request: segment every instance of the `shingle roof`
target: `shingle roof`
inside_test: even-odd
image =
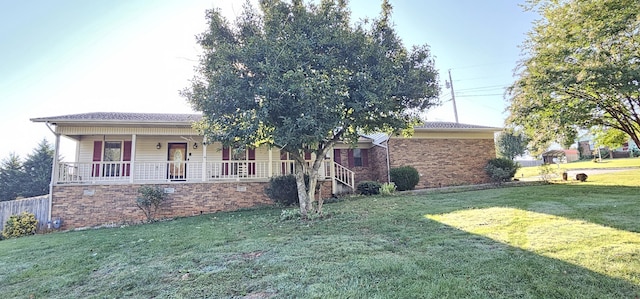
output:
[[[180,124],[189,125],[194,122],[201,120],[202,114],[178,114],[156,113],[138,113],[116,112],[94,112],[92,113],[86,113],[65,115],[48,117],[34,118],[30,121],[37,122],[62,123],[121,123],[140,124],[147,123],[170,124]],[[414,128],[420,130],[469,130],[492,131],[500,131],[501,128],[450,122],[426,122],[421,125]],[[364,137],[372,139],[376,142],[383,142],[389,137],[382,133],[375,133]]]
[[[86,113],[57,116],[36,118],[30,120],[34,122],[47,122],[54,123],[63,122],[67,123],[74,122],[80,122],[101,123],[105,122],[126,123],[181,123],[190,124],[201,119],[201,114],[177,114],[155,113],[133,113],[111,112],[95,112],[91,113]]]

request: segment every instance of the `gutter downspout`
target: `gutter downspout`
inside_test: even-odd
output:
[[[391,183],[390,174],[390,163],[389,152],[389,148],[388,143],[389,145],[390,136],[386,141],[386,145],[384,145],[381,143],[378,144],[374,143],[374,145],[379,146],[385,149],[386,154],[387,178],[387,183]]]
[[[49,186],[49,202],[47,222],[47,228],[51,230],[52,218],[52,210],[53,190],[53,186],[55,182],[56,178],[55,174],[56,174],[59,161],[58,159],[59,155],[60,134],[56,133],[51,127],[49,122],[45,122],[47,127],[55,136],[55,140],[54,153],[52,167],[51,178]]]
[[[390,137],[389,137],[386,142],[386,144],[384,147],[386,150],[386,154],[387,172],[387,179],[388,179],[387,183],[391,183],[390,172],[390,160],[389,149],[389,145]]]

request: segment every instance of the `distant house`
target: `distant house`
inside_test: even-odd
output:
[[[276,148],[261,147],[253,149],[227,148],[216,142],[209,142],[192,128],[192,123],[201,119],[200,114],[100,113],[79,114],[34,118],[32,122],[45,123],[56,133],[55,147],[57,156],[61,136],[76,141],[76,153],[72,161],[54,161],[52,178],[50,220],[61,219],[64,229],[143,220],[143,216],[134,203],[141,185],[152,184],[163,188],[170,198],[161,211],[159,217],[186,216],[272,204],[263,191],[270,177],[292,173],[294,163],[286,153]],[[340,143],[330,152],[320,170],[320,196],[326,198],[341,192],[352,192],[359,181],[369,180],[388,182],[390,168],[407,165],[417,168],[421,176],[418,188],[484,183],[490,181],[483,170],[488,160],[495,157],[493,133],[502,129],[498,128],[452,123],[430,122],[416,128],[413,137],[406,138],[381,134],[363,135],[355,146]],[[312,155],[306,155],[307,160],[313,159]]]
[[[633,156],[637,156],[640,150],[633,140],[629,139],[627,142],[623,143],[621,147],[610,149],[607,147],[603,147],[604,150],[602,158],[625,158]],[[594,157],[592,156],[598,157],[598,152],[594,143],[592,140],[582,140],[578,142],[578,148],[583,156],[587,158]]]
[[[542,154],[543,162],[545,164],[563,163],[567,163],[577,161],[580,159],[580,155],[578,149],[570,149],[566,150],[551,150],[546,152]]]

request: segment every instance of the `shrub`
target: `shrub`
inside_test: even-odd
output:
[[[147,218],[147,222],[152,222],[155,220],[154,217],[161,204],[167,199],[167,195],[164,190],[159,187],[155,186],[145,186],[139,187],[138,192],[140,196],[136,199],[136,203],[138,207],[142,210]]]
[[[543,164],[538,167],[538,174],[539,174],[542,181],[547,182],[551,181],[552,179],[555,175],[553,168],[550,164]]]
[[[280,176],[270,178],[269,185],[264,189],[267,196],[277,204],[283,206],[294,206],[299,204],[297,185],[295,175],[291,174]],[[309,183],[309,179],[308,175],[305,175],[305,184],[307,187]],[[315,187],[319,188],[320,184]]]
[[[509,159],[503,158],[495,158],[490,160],[485,167],[485,171],[490,177],[491,181],[498,183],[505,182],[511,180],[514,176],[517,171],[520,167],[519,164]]]
[[[35,234],[37,229],[38,222],[33,213],[24,212],[18,215],[11,215],[7,221],[2,232],[2,238],[15,238]]]
[[[393,194],[396,190],[396,185],[392,182],[390,183],[386,183],[382,184],[379,190],[379,193],[382,195],[387,196]]]
[[[575,178],[577,179],[575,180],[580,180],[578,181],[585,182],[587,180],[588,176],[587,174],[583,173],[578,173]]]
[[[375,181],[363,181],[359,183],[358,184],[356,188],[356,189],[360,194],[369,196],[370,195],[375,195],[379,194],[379,190],[381,186],[381,184]]]
[[[390,171],[391,181],[395,183],[397,190],[402,191],[409,190],[413,190],[418,183],[420,178],[418,171],[414,167],[410,166],[400,166],[402,167],[392,168]]]
[[[287,210],[282,210],[280,216],[280,221],[299,220],[301,217],[300,210],[298,209],[291,209]]]

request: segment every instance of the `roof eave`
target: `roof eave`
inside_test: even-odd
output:
[[[494,127],[491,127],[487,128],[414,128],[415,131],[437,131],[442,132],[440,131],[455,132],[467,132],[471,131],[480,132],[492,132],[492,133],[501,131],[504,129],[500,128]]]
[[[175,126],[191,126],[193,122],[175,121],[177,122],[155,121],[133,121],[111,120],[80,120],[58,119],[36,118],[30,120],[34,122],[48,123],[58,125],[63,125],[67,124],[72,125],[80,125],[84,124],[89,125],[152,125]]]

